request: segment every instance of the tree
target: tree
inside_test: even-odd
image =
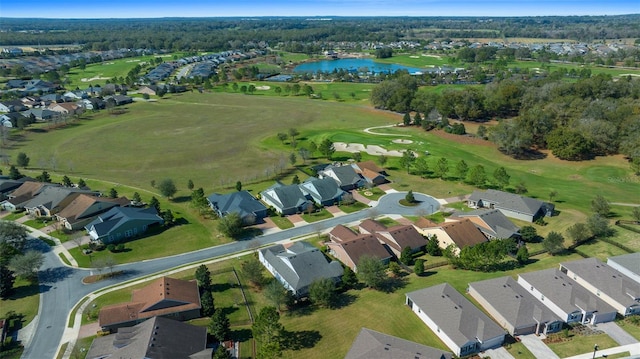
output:
[[[516,194],[524,194],[528,192],[526,185],[523,181],[521,181],[515,186],[515,190]]]
[[[12,258],[9,263],[9,268],[18,276],[33,282],[37,281],[37,271],[42,265],[44,261],[44,257],[42,253],[37,251],[32,250],[28,250],[22,255],[18,255]]]
[[[301,181],[300,180],[298,176],[299,175],[294,175],[293,179],[292,180],[292,184],[296,184],[294,185],[300,184]]]
[[[520,264],[524,264],[528,262],[529,258],[529,252],[526,246],[527,245],[522,245],[518,250],[516,254],[516,259]]]
[[[242,220],[240,216],[237,212],[231,212],[219,219],[219,222],[217,227],[220,232],[229,237],[234,238],[238,236],[242,233],[243,225]]]
[[[138,192],[134,192],[133,196],[132,197],[132,201],[137,204],[141,203],[142,201],[140,194]]]
[[[609,227],[609,221],[603,216],[597,213],[596,213],[587,218],[587,222],[586,225],[591,233],[595,237],[606,237],[611,235],[612,231]]]
[[[259,288],[262,286],[265,281],[263,273],[263,268],[259,261],[255,258],[251,258],[241,264],[241,271],[244,277],[255,286]]]
[[[414,272],[417,276],[421,276],[424,272],[424,260],[422,259],[418,259],[415,261],[414,268]]]
[[[161,213],[161,209],[159,201],[155,196],[152,196],[152,197],[148,205],[150,209],[151,208],[155,208],[158,213]]]
[[[290,153],[289,157],[289,161],[292,166],[295,165],[296,161],[297,161],[297,157],[295,153],[293,152],[291,153]]]
[[[324,139],[318,147],[319,151],[328,159],[330,160],[332,156],[335,151],[335,148],[333,143],[330,139],[326,138],[328,139]]]
[[[471,169],[469,173],[468,178],[469,183],[479,187],[483,186],[486,182],[486,174],[483,166],[481,165],[476,165]]]
[[[435,234],[430,236],[427,242],[426,251],[429,254],[433,256],[441,256],[442,254],[442,250],[439,244],[439,242],[436,235]]]
[[[326,278],[320,278],[315,280],[310,284],[309,291],[309,298],[311,302],[317,305],[322,307],[331,308],[335,301],[335,283],[332,279]]]
[[[457,163],[456,168],[456,169],[458,176],[459,179],[464,180],[469,170],[469,166],[467,164],[464,160],[461,160]]]
[[[230,326],[230,322],[223,309],[216,309],[211,317],[208,328],[210,333],[218,342],[222,342],[229,339],[231,333]]]
[[[233,357],[231,353],[226,349],[224,345],[219,345],[215,352],[213,356],[213,359],[233,359]]]
[[[280,357],[282,352],[281,345],[281,335],[285,329],[279,321],[279,314],[275,307],[268,306],[261,309],[252,326],[252,334],[258,345],[258,358],[267,359],[276,358]]]
[[[355,160],[353,161],[360,162],[362,160],[362,156],[361,152],[354,152],[353,154],[352,152],[352,158]]]
[[[554,190],[551,190],[549,194],[549,201],[552,202],[554,201],[552,200],[558,196],[558,191]]]
[[[281,305],[287,303],[288,292],[280,282],[274,279],[270,281],[264,288],[264,295],[277,309],[279,312],[281,309]]]
[[[610,203],[606,198],[601,195],[597,195],[591,202],[591,205],[592,211],[604,217],[608,217],[610,210]]]
[[[543,248],[553,255],[562,252],[564,249],[564,237],[560,234],[552,230],[542,242]]]
[[[14,165],[11,165],[9,172],[9,178],[13,180],[16,180],[21,178],[24,177]]]
[[[295,128],[291,128],[288,130],[288,134],[292,141],[295,141],[296,137],[301,133]]]
[[[278,132],[277,137],[281,142],[283,145],[284,143],[284,142],[288,137],[289,136],[285,133],[279,133]]]
[[[411,166],[415,163],[416,159],[416,157],[413,151],[409,150],[405,150],[404,152],[403,150],[402,156],[400,159],[400,166],[404,168],[406,168],[408,174],[410,171]]]
[[[207,317],[213,315],[213,314],[215,310],[214,300],[212,294],[210,290],[204,290],[201,294],[201,311],[203,316]]]
[[[401,253],[400,260],[401,263],[408,266],[412,264],[413,260],[413,252],[411,248],[412,247],[407,246],[405,247],[404,247]]]
[[[423,157],[418,157],[415,162],[415,166],[416,174],[420,175],[422,178],[426,177],[429,171],[429,167],[427,162],[425,158]]]
[[[81,177],[78,181],[77,186],[78,184],[78,188],[84,188],[86,187],[86,183]]]
[[[24,168],[25,168],[29,165],[30,159],[25,152],[19,152],[16,158],[16,162],[17,166]]]
[[[581,242],[589,238],[590,234],[589,229],[585,223],[575,223],[568,228],[566,233],[569,238],[576,244]]]
[[[415,202],[415,198],[413,194],[412,190],[409,190],[405,196],[405,201],[409,203],[413,203]]]
[[[111,188],[109,192],[109,198],[116,198],[118,197],[118,193],[116,189],[115,188]]]
[[[494,171],[493,176],[496,181],[496,182],[501,189],[505,188],[509,183],[510,177],[506,171],[507,170],[503,167],[499,167]]]
[[[437,161],[436,166],[434,170],[434,174],[438,177],[444,180],[449,170],[448,160],[444,157],[442,157]]]
[[[411,118],[409,113],[408,112],[404,114],[403,118],[403,122],[404,126],[409,126],[411,123]]]
[[[521,228],[519,232],[521,237],[523,241],[528,242],[532,242],[536,241],[538,237],[536,228],[528,225]]]
[[[415,115],[414,116],[414,121],[413,121],[415,126],[421,126],[422,122],[422,118],[420,112],[416,111]]]
[[[69,177],[65,175],[64,175],[62,179],[62,182],[63,186],[67,187],[71,187],[72,185],[72,183]]]
[[[342,284],[343,288],[348,289],[354,288],[356,287],[358,283],[358,279],[355,273],[350,267],[346,266],[345,266],[341,280],[342,280]]]
[[[12,247],[20,252],[24,249],[28,235],[27,229],[23,226],[14,222],[10,221],[0,221],[0,244],[6,244]]]
[[[377,258],[365,255],[360,258],[357,266],[358,270],[358,278],[367,286],[371,288],[378,289],[382,288],[385,282],[387,277],[385,271],[385,267],[383,263]]]
[[[168,178],[165,178],[158,183],[158,187],[157,188],[162,195],[167,198],[170,199],[174,196],[177,191],[176,185],[175,184],[173,180]]]
[[[242,185],[241,181],[237,181],[235,185],[235,188],[238,192],[242,190]]]
[[[41,174],[41,175],[36,176],[36,180],[40,182],[50,183],[51,182],[51,178],[48,172],[47,171],[43,171]]]
[[[384,167],[388,160],[388,158],[383,154],[381,154],[378,158],[377,160],[380,165],[380,166]]]
[[[0,264],[0,298],[5,299],[11,295],[13,291],[13,286],[15,282],[15,277],[14,272],[5,266]]]
[[[632,210],[632,215],[633,219],[637,222],[640,222],[640,207],[634,207]]]
[[[206,290],[211,290],[211,277],[210,272],[207,266],[203,264],[196,269],[195,276],[195,278],[201,291]]]
[[[194,182],[190,179],[189,178],[187,187],[189,190],[193,190],[194,186]]]

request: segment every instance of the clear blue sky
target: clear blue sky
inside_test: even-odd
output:
[[[160,0],[91,0],[87,1],[53,0],[0,0],[0,17],[77,18],[127,18],[174,17],[269,16],[507,16],[578,15],[608,15],[640,13],[640,0],[510,0],[478,1],[468,0],[177,0],[168,1]]]

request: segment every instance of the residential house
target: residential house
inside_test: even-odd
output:
[[[465,218],[464,220],[448,222],[437,224],[427,220],[419,220],[414,225],[419,233],[428,238],[436,235],[440,247],[445,250],[450,244],[457,255],[461,249],[471,246],[488,241],[484,235],[474,224],[470,219]]]
[[[464,219],[466,218],[473,222],[480,231],[489,239],[498,239],[515,238],[519,237],[519,227],[514,224],[498,209],[489,210],[483,209],[478,209],[468,212],[457,212],[448,218],[451,220]]]
[[[300,188],[305,195],[316,203],[321,206],[328,206],[333,205],[341,200],[345,192],[341,189],[336,181],[332,178],[327,177],[322,179],[312,178],[300,184]]]
[[[372,161],[364,161],[362,162],[354,163],[351,165],[354,169],[368,184],[375,185],[380,185],[389,182],[386,177],[387,175],[384,169],[379,167]]]
[[[68,116],[78,115],[82,113],[82,107],[75,103],[71,102],[66,102],[64,103],[53,103],[47,108],[50,110],[61,114],[62,115],[70,115]]]
[[[7,199],[1,202],[0,205],[4,211],[5,210],[14,211],[24,209],[24,205],[31,200],[47,187],[54,186],[58,186],[60,185],[33,181],[33,180],[26,181],[12,192],[7,195]]]
[[[9,194],[11,193],[28,181],[34,181],[33,179],[28,177],[24,177],[17,179],[12,179],[8,176],[4,176],[0,175],[0,200],[4,200],[8,198]]]
[[[411,248],[412,253],[418,252],[426,247],[427,241],[416,229],[413,225],[401,225],[390,227],[388,228],[381,223],[372,219],[368,219],[360,223],[359,228],[360,233],[367,234],[374,234],[382,244],[386,246],[397,258],[400,258],[403,250],[407,247]]]
[[[21,112],[22,115],[26,117],[31,117],[35,120],[42,121],[48,121],[58,117],[59,113],[48,109],[40,108],[34,108]]]
[[[67,101],[67,98],[66,98],[62,95],[55,93],[51,93],[53,94],[47,94],[40,97],[40,101],[44,104],[49,105],[53,103],[63,103]]]
[[[10,128],[17,127],[19,126],[19,122],[28,120],[25,116],[18,112],[11,112],[4,114],[0,115],[0,126],[8,127]]]
[[[17,100],[8,100],[0,102],[0,112],[18,112],[23,111],[27,109],[22,102],[23,101]]]
[[[607,264],[611,267],[617,270],[626,275],[640,284],[640,252],[632,253],[608,258]]]
[[[213,348],[207,348],[207,328],[184,323],[172,319],[161,317],[154,317],[131,327],[118,328],[117,333],[104,336],[99,336],[95,338],[86,354],[86,359],[127,358],[154,358],[211,359],[213,355]]]
[[[221,194],[215,193],[208,196],[207,199],[211,208],[221,217],[225,216],[230,213],[238,213],[245,224],[252,224],[260,221],[267,216],[267,207],[265,206],[247,191],[238,191],[227,194]]]
[[[505,331],[461,294],[447,283],[438,285],[411,292],[406,294],[406,304],[457,356],[465,356],[500,346],[504,343]]]
[[[63,224],[63,226],[69,230],[76,230],[83,227],[94,219],[98,215],[107,211],[113,207],[120,206],[124,207],[131,203],[126,197],[115,198],[115,199],[84,194],[80,194],[75,198],[65,207],[55,215],[56,219]]]
[[[472,208],[487,208],[500,210],[505,216],[529,222],[533,222],[542,217],[547,216],[552,216],[554,211],[554,205],[535,199],[501,191],[490,189],[486,191],[474,191],[468,199],[468,206]]]
[[[155,208],[114,207],[99,216],[84,227],[93,241],[99,241],[105,244],[114,243],[146,232],[149,227],[163,224],[164,220],[159,216]]]
[[[616,315],[616,309],[594,294],[593,294],[556,268],[520,274],[518,278],[518,283],[531,293],[564,321],[568,323],[595,324],[614,320]]]
[[[140,289],[132,291],[132,298],[130,302],[101,307],[99,314],[99,324],[103,331],[113,331],[119,328],[133,326],[153,317],[158,316],[184,321],[200,317],[201,306],[199,289],[195,280],[187,281],[163,276]]]
[[[133,103],[133,98],[125,95],[115,95],[105,98],[105,100],[113,99],[116,106],[119,106],[127,104]]]
[[[366,328],[362,328],[344,359],[385,359],[389,358],[398,359],[452,359],[453,357],[451,353],[396,337],[385,334]]]
[[[640,314],[640,284],[617,270],[595,258],[586,258],[584,259],[568,262],[562,262],[560,265],[560,271],[564,273],[590,292],[603,300],[607,303],[615,308],[620,315],[625,316],[636,314]]]
[[[353,167],[348,165],[341,166],[337,166],[329,165],[322,170],[318,172],[318,177],[322,179],[323,178],[330,177],[337,181],[341,189],[348,191],[353,189],[358,188],[363,186],[365,182],[361,176],[357,174]]]
[[[71,101],[86,99],[90,96],[89,95],[86,90],[76,90],[74,91],[68,91],[63,94],[63,96]]]
[[[34,197],[23,205],[26,211],[29,215],[36,217],[52,217],[67,206],[78,196],[83,193],[97,195],[100,193],[94,191],[76,188],[71,188],[59,186],[47,186]]]
[[[79,106],[80,106],[86,110],[95,110],[104,109],[106,106],[106,102],[103,100],[99,98],[87,98],[89,99],[84,99],[78,102]]]
[[[298,298],[308,296],[310,284],[319,279],[331,279],[336,283],[340,281],[343,274],[343,269],[340,263],[336,261],[329,262],[323,253],[317,248],[312,245],[301,241],[299,241],[287,246],[283,245],[277,245],[266,248],[259,251],[259,260],[272,275]]]
[[[389,263],[393,256],[380,242],[376,236],[372,234],[356,234],[344,226],[339,226],[333,229],[330,235],[331,241],[326,243],[330,254],[339,260],[345,265],[349,267],[355,272],[357,272],[357,266],[360,260],[363,256],[367,256],[377,258],[385,264]],[[353,234],[347,234],[349,230]],[[341,238],[337,235],[344,235]]]
[[[8,80],[6,84],[6,87],[10,89],[20,88],[24,88],[27,82],[27,81],[19,79],[10,79],[12,80]]]
[[[273,207],[276,212],[283,215],[289,215],[299,213],[306,211],[308,207],[314,205],[307,199],[301,190],[299,185],[295,184],[289,185],[285,185],[277,181],[274,185],[259,193],[263,202],[272,207]]]
[[[509,276],[469,283],[468,292],[493,318],[513,336],[530,334],[545,335],[559,331],[562,327],[563,321],[539,300]]]

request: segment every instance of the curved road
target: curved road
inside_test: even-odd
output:
[[[23,352],[22,358],[55,358],[66,326],[69,313],[82,298],[95,291],[134,279],[165,271],[183,265],[229,255],[276,242],[299,237],[307,234],[326,230],[340,224],[344,224],[379,215],[391,214],[404,215],[426,215],[438,211],[440,203],[432,197],[414,192],[414,196],[420,205],[408,208],[399,204],[399,200],[405,198],[405,193],[390,193],[381,197],[375,207],[310,224],[256,237],[252,239],[239,241],[173,256],[120,265],[113,268],[126,273],[116,278],[85,285],[80,280],[89,274],[89,269],[71,268],[63,265],[57,255],[49,248],[45,248],[45,261],[39,275],[41,296],[39,311],[33,336]]]

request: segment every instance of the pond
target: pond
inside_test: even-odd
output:
[[[438,68],[417,68],[394,64],[380,63],[376,62],[372,59],[337,59],[335,60],[324,60],[313,62],[309,62],[299,65],[294,68],[294,72],[299,73],[317,73],[318,71],[327,72],[332,72],[335,70],[343,69],[351,72],[368,73],[383,73],[388,72],[392,73],[398,70],[406,70],[412,74],[428,72],[435,72],[450,69]]]

